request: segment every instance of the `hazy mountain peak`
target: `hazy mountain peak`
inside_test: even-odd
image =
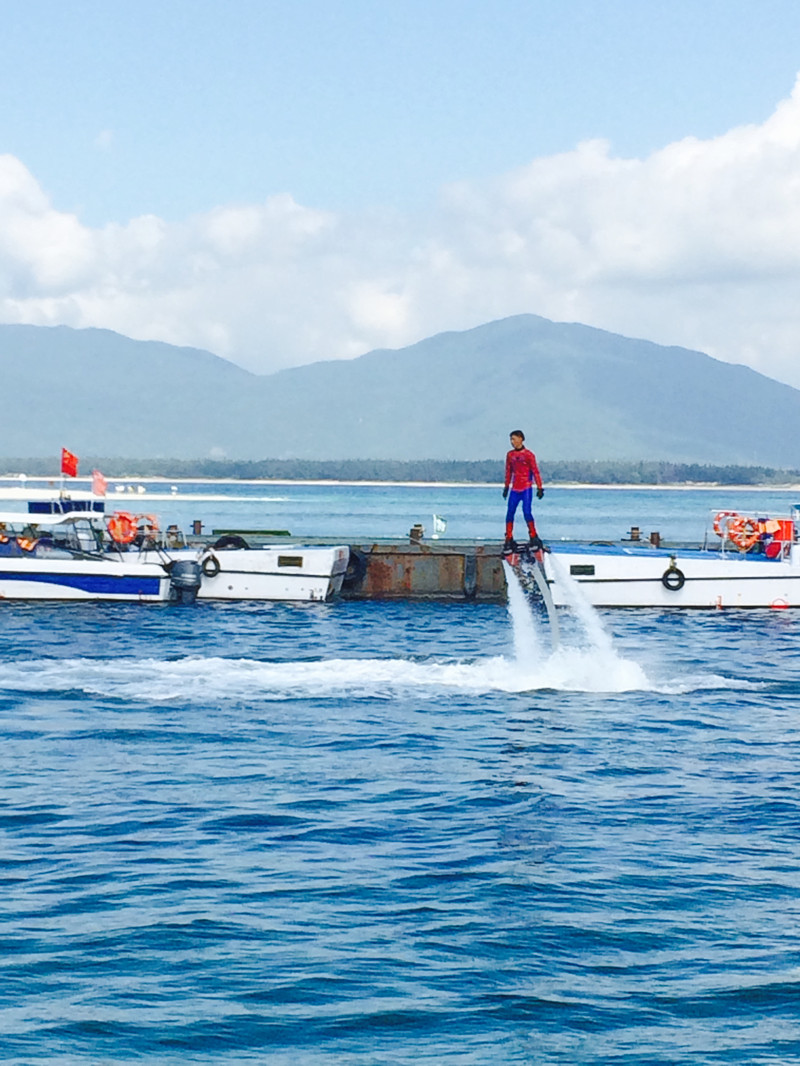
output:
[[[699,352],[628,338],[580,324],[553,322],[532,314],[521,314],[461,331],[444,332],[401,349],[376,350],[353,360],[322,362],[259,377],[209,352],[152,341],[135,341],[108,330],[0,324],[0,403],[7,455],[57,455],[61,445],[86,454],[138,457],[476,459],[504,456],[509,429],[521,426],[542,459],[639,459],[800,466],[800,392],[744,367],[726,364]]]

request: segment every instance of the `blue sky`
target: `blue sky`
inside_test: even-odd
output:
[[[371,206],[418,207],[432,202],[442,183],[486,177],[600,136],[622,154],[643,155],[687,134],[707,138],[741,123],[762,121],[791,88],[800,64],[800,4],[731,0],[561,0],[557,2],[424,0],[272,0],[139,0],[132,4],[102,0],[11,0],[5,4],[0,70],[5,107],[0,118],[2,148],[24,160],[60,208],[77,211],[85,222],[97,225],[151,212],[172,220],[225,203],[259,201],[275,193],[288,193],[310,207],[359,211]]]
[[[775,191],[767,135],[737,148],[736,129],[761,130],[792,92],[800,65],[800,4],[795,0],[573,0],[472,2],[449,0],[229,1],[6,0],[0,54],[4,107],[0,112],[0,279],[0,320],[107,326],[132,335],[202,346],[257,370],[357,353],[524,310],[693,347],[752,365],[800,385],[788,341],[797,323],[787,320],[795,268],[779,246],[771,261],[763,234],[791,230],[777,213],[751,237],[759,256],[758,276],[746,279],[736,263],[737,284],[749,286],[744,306],[763,322],[737,341],[725,300],[742,308],[723,234]],[[719,255],[709,257],[709,233],[693,249],[690,234],[707,226],[686,210],[691,139],[702,145],[702,183],[738,181],[755,152],[764,162],[712,225]],[[612,227],[629,246],[638,225],[617,195],[643,206],[654,196],[664,209],[657,239],[675,243],[669,227],[686,227],[685,247],[660,264],[615,264]],[[673,145],[681,145],[682,218],[665,190]],[[786,191],[792,186],[795,149],[782,134]],[[777,273],[788,288],[780,308],[766,280]],[[586,254],[567,266],[563,250],[577,240]],[[588,156],[578,147],[589,142],[606,145]],[[628,162],[639,166],[639,177],[630,188]],[[601,243],[610,250],[586,268]]]

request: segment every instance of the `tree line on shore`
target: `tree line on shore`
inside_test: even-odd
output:
[[[245,460],[204,459],[191,460],[90,457],[81,459],[81,472],[100,469],[106,477],[129,478],[159,477],[180,479],[207,478],[242,480],[300,480],[480,483],[502,483],[504,471],[503,459],[472,461],[446,460],[327,460],[281,459]],[[752,466],[670,462],[663,461],[544,460],[540,463],[545,484],[658,485],[708,483],[727,485],[776,485],[800,482],[800,470]],[[0,459],[0,470],[9,475],[23,473],[36,477],[58,477],[59,464],[56,458],[12,458]]]

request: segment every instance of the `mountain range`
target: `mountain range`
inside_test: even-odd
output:
[[[254,374],[206,351],[149,341],[136,341],[107,330],[0,324],[0,417],[5,432],[0,454],[11,456],[58,456],[62,445],[79,454],[138,458],[485,459],[504,454],[510,429],[523,428],[529,445],[544,459],[655,460],[800,468],[800,392],[743,366],[727,364],[695,351],[633,339],[579,324],[556,323],[534,315],[517,315],[464,331],[443,333],[398,350],[376,350],[355,359],[326,361],[264,375]]]

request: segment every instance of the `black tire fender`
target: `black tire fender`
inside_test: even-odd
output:
[[[353,588],[358,586],[363,580],[367,572],[368,558],[366,554],[356,548],[350,547],[350,552],[347,567],[343,579],[343,587],[348,588]]]
[[[215,577],[220,573],[221,567],[219,561],[215,555],[210,554],[204,558],[201,568],[204,575],[209,578]]]
[[[222,536],[214,543],[213,547],[218,550],[249,550],[249,545],[242,536],[232,534],[227,534]]]
[[[663,586],[670,591],[678,591],[685,585],[685,576],[681,570],[673,564],[668,567],[663,574],[661,580]]]

